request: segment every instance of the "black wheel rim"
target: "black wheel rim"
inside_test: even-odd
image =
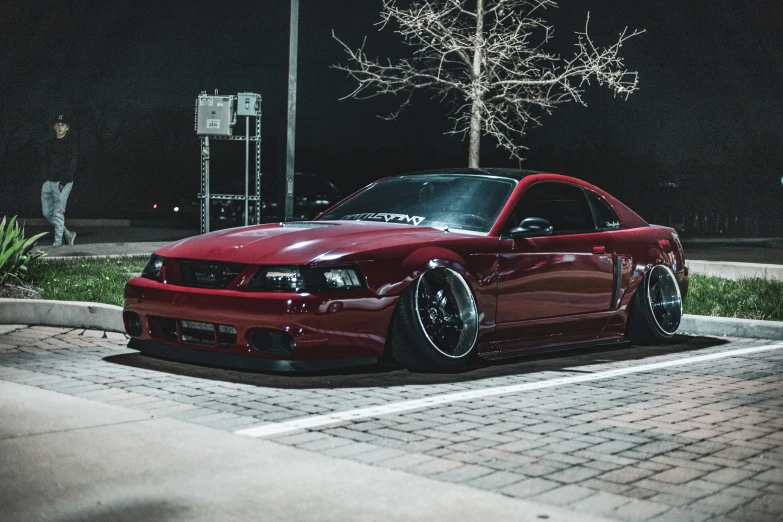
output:
[[[651,269],[648,277],[647,286],[648,302],[652,316],[658,326],[665,334],[673,335],[679,326],[682,316],[682,300],[678,285],[671,269],[664,265],[657,265]]]
[[[442,354],[452,358],[460,358],[469,354],[477,338],[478,326],[476,307],[468,285],[460,275],[450,269],[438,268],[426,272],[418,279],[416,291],[416,312],[422,329],[432,346]]]

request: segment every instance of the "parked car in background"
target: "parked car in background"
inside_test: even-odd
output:
[[[197,229],[200,225],[200,201],[195,194],[187,197],[168,193],[162,194],[150,194],[145,196],[142,208],[137,208],[132,215],[133,220],[184,226]],[[338,201],[340,197],[339,190],[323,176],[307,173],[295,173],[295,181],[293,217],[297,219],[312,219]],[[210,230],[216,230],[244,225],[244,202],[240,200],[212,200],[210,210]],[[262,223],[283,220],[284,211],[278,208],[277,197],[277,183],[262,186]],[[255,202],[250,202],[249,207],[251,222],[255,212]]]
[[[131,213],[131,219],[135,222],[152,226],[162,226],[198,229],[200,222],[200,210],[198,198],[191,196],[184,196],[170,193],[160,194],[145,194],[142,200],[142,206],[135,208]]]
[[[312,219],[336,203],[340,198],[339,190],[329,180],[322,176],[309,173],[295,173],[293,217],[301,219]],[[277,201],[265,199],[266,203],[261,215],[278,216],[284,214],[278,210]],[[269,192],[276,195],[277,191],[276,183]]]

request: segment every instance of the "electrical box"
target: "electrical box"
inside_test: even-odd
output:
[[[255,117],[260,115],[261,109],[261,97],[259,94],[251,93],[238,93],[237,98],[237,115],[242,116],[250,116]]]
[[[236,121],[235,106],[236,96],[217,96],[202,94],[198,96],[197,115],[197,123],[196,130],[198,135],[232,136],[232,127]]]

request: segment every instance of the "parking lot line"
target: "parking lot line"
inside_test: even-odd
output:
[[[503,386],[436,395],[424,398],[397,402],[382,405],[312,416],[236,430],[235,434],[253,437],[266,437],[278,435],[302,429],[311,429],[337,423],[410,411],[455,402],[508,394],[613,378],[626,375],[746,355],[779,349],[783,348],[783,343],[732,350],[703,355],[680,358],[659,362],[614,369],[595,373]]]

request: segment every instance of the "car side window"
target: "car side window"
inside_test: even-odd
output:
[[[586,194],[594,215],[598,230],[606,231],[609,230],[618,230],[622,228],[619,218],[607,201],[602,197],[595,193],[589,190],[585,190]]]
[[[596,230],[593,214],[584,192],[581,188],[560,182],[541,182],[533,185],[527,189],[520,199],[504,229],[504,235],[508,235],[513,228],[518,227],[523,220],[530,217],[536,217],[545,219],[550,222],[553,227],[553,235],[562,234],[589,233]]]

